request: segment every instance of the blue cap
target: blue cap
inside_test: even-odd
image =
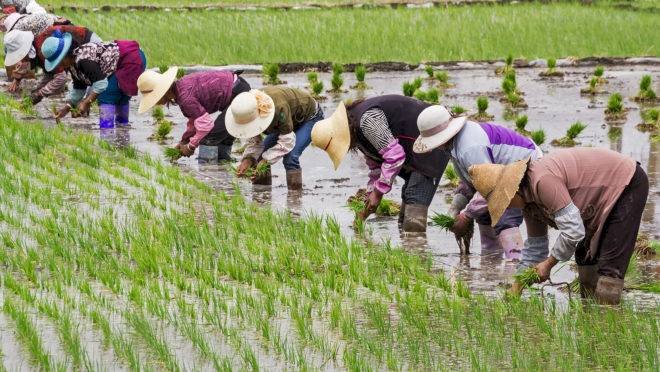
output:
[[[54,70],[61,62],[67,54],[72,44],[72,36],[69,32],[62,35],[56,33],[52,36],[47,38],[43,43],[41,47],[41,51],[45,59],[45,68],[47,72]]]

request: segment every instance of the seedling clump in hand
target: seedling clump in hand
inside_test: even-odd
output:
[[[541,278],[535,268],[530,267],[514,275],[514,279],[520,284],[525,288],[529,287],[534,284],[540,282]]]
[[[437,226],[446,231],[449,231],[453,226],[455,222],[455,218],[451,216],[444,214],[436,213],[431,219],[433,225]]]
[[[586,125],[578,121],[569,127],[565,136],[559,139],[555,139],[550,143],[554,146],[565,147],[572,147],[578,144],[575,140],[580,133],[586,128]]]
[[[167,147],[164,151],[165,156],[172,162],[173,162],[179,159],[182,155],[179,149],[171,147]]]

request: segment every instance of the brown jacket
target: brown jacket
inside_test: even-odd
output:
[[[631,158],[610,150],[590,148],[577,148],[556,151],[538,160],[531,162],[522,184],[521,191],[526,203],[536,204],[544,214],[547,219],[551,220],[554,213],[572,203],[579,209],[585,226],[588,256],[593,258],[599,245],[599,240],[605,220],[624,189],[630,181],[636,169],[636,162]],[[545,225],[545,223],[538,220],[538,224]]]

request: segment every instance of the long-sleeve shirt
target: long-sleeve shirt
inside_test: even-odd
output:
[[[37,13],[35,14],[28,14],[23,16],[15,22],[11,30],[6,30],[9,31],[14,30],[27,31],[31,32],[35,37],[45,31],[49,27],[53,26],[56,20],[56,16],[44,13]]]
[[[315,99],[307,92],[294,88],[275,86],[270,87],[265,87],[260,90],[272,98],[275,108],[275,114],[273,120],[263,134],[270,135],[277,135],[277,141],[273,146],[264,151],[263,139],[261,135],[248,139],[246,148],[243,155],[243,159],[251,159],[256,160],[261,158],[272,164],[276,163],[295,148],[296,139],[295,132],[300,125],[313,118],[318,112],[320,108]]]
[[[231,102],[233,84],[238,78],[231,70],[200,72],[187,75],[174,83],[175,100],[184,115],[188,119],[187,128],[182,137],[182,142],[186,142],[193,147],[197,147],[214,127],[214,122],[210,114],[226,110]]]
[[[528,158],[535,160],[542,156],[540,149],[529,139],[508,128],[492,124],[467,121],[462,129],[455,136],[451,153],[452,161],[457,172],[462,181],[462,187],[458,191],[469,201],[464,211],[471,218],[487,213],[487,205],[481,195],[477,193],[472,184],[468,170],[472,165],[485,164],[500,164],[504,165]]]
[[[606,219],[621,194],[630,181],[636,169],[636,162],[631,158],[609,150],[589,148],[577,148],[568,150],[558,150],[536,161],[531,162],[520,190],[526,203],[538,205],[546,220],[554,221],[561,234],[551,250],[551,255],[561,261],[568,260],[573,254],[578,244],[584,239],[590,257],[594,257],[600,242],[600,235]],[[537,231],[542,230],[547,223],[538,218],[526,218],[528,228]]]
[[[46,10],[41,6],[34,0],[2,0],[2,6],[5,7],[13,6],[17,13],[26,14],[47,14]]]
[[[385,113],[380,109],[375,108],[365,111],[360,120],[360,124],[359,129],[372,146],[377,150],[383,159],[382,164],[368,157],[365,158],[368,166],[370,170],[367,191],[377,190],[384,194],[390,191],[396,177],[399,173],[405,161],[406,155],[404,150],[389,128],[388,122]]]

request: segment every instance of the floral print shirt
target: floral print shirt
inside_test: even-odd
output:
[[[7,31],[15,30],[26,31],[32,32],[35,37],[43,32],[48,28],[54,25],[56,18],[55,16],[48,14],[29,14],[21,17],[14,25],[11,30]]]
[[[105,79],[116,71],[120,55],[119,48],[116,42],[100,43],[90,42],[75,49],[73,52],[75,63],[70,69],[74,84],[74,88],[81,89],[92,85],[94,82]]]

